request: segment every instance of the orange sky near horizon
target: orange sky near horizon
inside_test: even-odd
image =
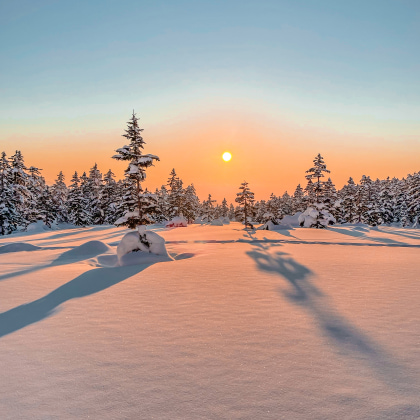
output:
[[[297,184],[306,185],[305,172],[318,152],[322,154],[337,188],[341,188],[351,175],[358,182],[363,174],[370,175],[373,179],[397,176],[401,178],[420,169],[418,159],[420,148],[418,139],[413,136],[370,136],[364,133],[354,134],[286,120],[265,118],[251,113],[233,113],[229,114],[210,113],[167,123],[157,122],[149,124],[141,118],[140,123],[146,143],[144,152],[158,155],[161,161],[147,171],[147,179],[143,186],[153,190],[165,183],[173,167],[186,185],[193,183],[201,200],[205,199],[209,193],[220,202],[225,196],[229,202],[233,202],[241,182],[248,181],[258,200],[267,199],[272,192],[279,196],[287,190],[292,195]],[[22,151],[26,164],[40,167],[49,184],[53,183],[58,171],[63,170],[68,184],[74,171],[88,172],[95,162],[103,173],[111,168],[118,178],[122,178],[126,163],[111,159],[114,150],[123,145],[125,140],[122,136],[127,118],[112,129],[97,130],[78,124],[76,129],[60,130],[56,128],[44,133],[10,135],[1,144],[9,157],[17,149]],[[231,162],[224,162],[221,155],[225,151],[232,152]]]

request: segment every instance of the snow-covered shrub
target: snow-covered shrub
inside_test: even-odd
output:
[[[324,210],[324,205],[321,203],[315,203],[299,216],[298,220],[301,227],[314,228],[324,228],[328,226],[336,223],[336,219],[326,210]]]
[[[51,227],[47,226],[42,220],[37,220],[39,221],[30,224],[26,227],[26,231],[29,232],[35,233],[38,232],[42,232],[47,230],[56,229],[57,227],[56,223],[52,224]]]
[[[213,226],[223,226],[224,223],[223,222],[220,218],[218,219],[216,219],[210,222],[209,224]]]
[[[139,253],[139,257],[137,263],[149,262],[150,256],[145,259],[145,255],[150,254],[163,257],[167,259],[171,259],[166,249],[164,238],[152,231],[145,231],[144,226],[140,226],[138,231],[129,232],[123,237],[117,247],[117,254],[120,265],[126,265],[124,262],[124,256],[133,253]]]
[[[298,212],[293,215],[286,215],[281,219],[280,224],[281,225],[296,227],[298,227],[300,226],[299,217],[301,216],[302,212]]]

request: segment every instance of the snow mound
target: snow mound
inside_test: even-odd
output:
[[[213,226],[223,226],[224,223],[223,222],[221,219],[216,219],[212,221],[209,224]]]
[[[224,225],[229,225],[230,223],[230,221],[228,217],[221,217],[220,219]]]
[[[314,204],[314,207],[308,207],[306,211],[303,213],[298,218],[300,226],[308,228],[315,227],[326,227],[329,225],[335,224],[336,220],[328,211],[323,209],[323,204]]]
[[[91,241],[85,243],[70,250],[61,255],[58,259],[59,261],[70,260],[81,260],[91,258],[104,253],[111,251],[110,247],[104,243],[100,241],[95,240]]]
[[[47,226],[42,220],[38,220],[37,222],[29,224],[26,229],[27,232],[35,233],[39,232],[43,232],[49,230],[53,229],[51,228],[56,228],[56,225],[53,224],[52,227]]]
[[[0,254],[7,253],[15,252],[28,251],[33,251],[38,250],[43,248],[27,243],[22,243],[24,242],[20,243],[14,243],[6,245],[0,247]]]
[[[174,217],[173,219],[165,223],[165,227],[187,227],[187,223],[188,224],[186,219],[182,217]]]
[[[172,260],[172,259],[167,252],[164,238],[152,231],[144,231],[145,238],[149,244],[148,246],[140,240],[140,235],[138,231],[134,231],[126,234],[121,240],[117,247],[117,253],[119,264],[120,266],[129,265],[149,263]]]
[[[266,223],[256,229],[259,230],[268,230],[272,231],[285,230],[293,229],[294,228],[290,225],[280,224],[275,224],[271,221],[267,221]]]
[[[298,227],[300,226],[299,217],[301,216],[302,212],[298,212],[293,215],[286,215],[281,219],[280,224],[281,225],[289,226],[294,227]]]

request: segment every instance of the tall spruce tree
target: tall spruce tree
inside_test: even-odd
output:
[[[240,192],[236,194],[238,195],[235,200],[239,205],[239,214],[245,226],[245,230],[248,226],[253,230],[253,226],[251,222],[251,218],[253,213],[254,193],[250,189],[247,182],[245,180],[239,188]]]
[[[56,206],[56,210],[57,222],[62,223],[68,222],[67,206],[66,206],[68,190],[66,185],[64,181],[65,181],[65,177],[62,171],[60,171],[54,184],[52,185],[51,190],[52,198]]]
[[[159,161],[159,157],[151,154],[143,154],[142,150],[144,149],[145,142],[141,134],[143,129],[139,127],[138,119],[133,111],[132,116],[123,135],[130,143],[116,150],[117,154],[113,156],[114,159],[128,162],[128,166],[125,172],[125,176],[127,183],[131,184],[132,188],[127,188],[125,192],[132,196],[126,198],[135,202],[135,206],[132,210],[126,209],[124,216],[117,221],[118,225],[126,226],[132,229],[138,228],[141,241],[147,246],[149,245],[145,235],[145,225],[151,222],[147,215],[148,200],[143,195],[142,183],[146,178],[146,169],[152,166],[154,161]]]

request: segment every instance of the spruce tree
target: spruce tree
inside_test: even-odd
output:
[[[239,188],[240,190],[235,200],[239,205],[239,214],[245,226],[245,230],[248,226],[253,230],[253,226],[249,218],[252,216],[252,211],[254,200],[254,193],[250,190],[246,181],[244,181]]]
[[[193,184],[190,184],[185,190],[184,205],[183,214],[186,219],[188,223],[192,223],[196,219],[199,206],[199,200],[196,194],[195,188]]]
[[[16,230],[22,221],[19,213],[17,209],[17,204],[15,196],[13,192],[13,185],[11,181],[11,167],[4,151],[2,152],[0,160],[0,234],[3,235],[9,234]]]
[[[315,195],[316,203],[323,203],[324,199],[324,182],[320,179],[326,176],[323,174],[331,172],[326,168],[326,165],[321,154],[318,154],[313,161],[314,166],[306,171],[307,175],[306,176],[307,179],[312,181],[314,189],[313,191]]]
[[[127,209],[124,216],[117,221],[118,225],[127,226],[132,229],[138,228],[140,239],[146,246],[150,246],[145,235],[145,225],[151,222],[146,213],[147,209],[147,198],[142,197],[143,193],[142,184],[146,177],[146,169],[153,165],[154,160],[159,161],[157,156],[150,154],[143,154],[142,150],[144,149],[145,142],[141,134],[143,129],[139,127],[138,119],[133,111],[132,116],[123,135],[130,143],[116,150],[117,154],[112,158],[129,162],[125,174],[126,179],[130,184],[130,188],[125,188],[125,193],[131,194],[131,197],[126,197],[127,200],[134,201],[135,206],[131,211]]]
[[[208,223],[214,220],[214,204],[217,200],[213,200],[211,194],[209,194],[208,199],[203,202],[202,207],[202,219],[203,221]]]
[[[118,188],[117,184],[115,180],[115,174],[110,170],[103,176],[103,183],[99,197],[100,199],[100,213],[102,216],[103,223],[108,224],[114,224],[117,219],[117,205],[116,203],[118,195],[117,194]]]
[[[67,204],[67,210],[69,222],[77,226],[84,226],[88,225],[90,221],[90,217],[86,210],[86,200],[81,187],[81,183],[77,172],[75,172],[71,180],[71,185],[70,183]]]
[[[302,212],[305,210],[304,195],[304,191],[299,183],[294,192],[292,203],[293,201],[293,213]]]
[[[55,204],[56,208],[57,222],[64,223],[68,222],[67,206],[66,206],[68,190],[66,185],[64,181],[65,179],[64,175],[62,171],[60,171],[54,184],[52,185],[51,190],[52,198]]]
[[[103,184],[102,173],[98,169],[96,162],[93,167],[90,169],[89,174],[87,181],[87,191],[86,196],[88,208],[91,215],[91,220],[92,224],[102,224],[104,221],[104,213],[101,206],[101,192]]]

